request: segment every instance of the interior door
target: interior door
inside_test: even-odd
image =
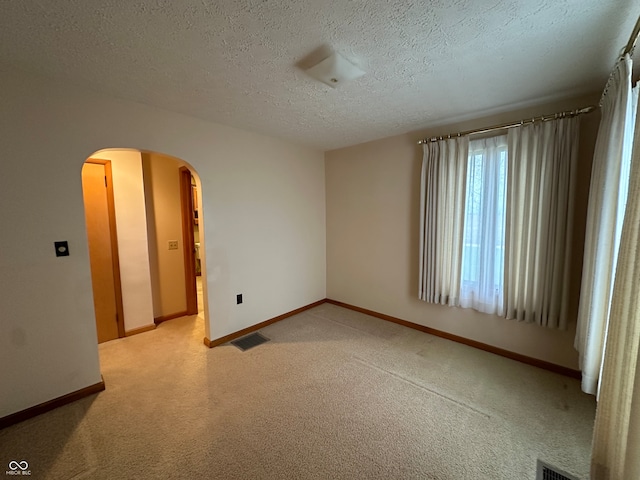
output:
[[[90,259],[93,294],[97,328],[98,342],[101,343],[124,336],[118,255],[117,254],[117,239],[115,227],[115,214],[113,200],[113,192],[111,182],[111,168],[110,161],[90,159],[83,166],[82,173],[83,193]]]
[[[194,220],[193,190],[192,186],[190,170],[182,166],[179,170],[182,220],[185,272],[185,287],[187,306],[187,315],[194,315],[198,313],[195,261]]]

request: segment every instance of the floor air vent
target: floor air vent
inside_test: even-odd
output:
[[[580,480],[576,477],[568,474],[550,465],[538,460],[537,467],[537,473],[536,480]]]
[[[270,340],[259,333],[254,333],[231,342],[233,345],[244,351],[269,341]]]

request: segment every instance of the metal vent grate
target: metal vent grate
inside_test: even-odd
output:
[[[259,333],[254,333],[231,342],[233,345],[244,351],[269,341],[270,340]]]
[[[537,467],[537,473],[536,480],[580,480],[576,477],[568,474],[550,465],[538,460]]]

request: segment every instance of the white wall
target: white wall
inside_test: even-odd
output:
[[[572,345],[575,332],[575,323],[566,331],[552,330],[463,309],[432,305],[418,300],[418,252],[420,175],[422,148],[416,144],[418,139],[488,126],[596,103],[598,97],[585,97],[514,112],[426,131],[392,137],[326,153],[327,237],[327,293],[329,298],[365,308],[518,353],[572,368],[577,368],[577,355]],[[592,152],[599,118],[595,113],[582,118],[580,160],[582,177],[579,181],[573,270],[572,311],[576,311],[580,282],[582,246]]]
[[[141,156],[140,152],[133,150],[103,150],[92,155],[92,157],[111,161],[119,257],[125,332],[154,324],[153,315],[146,218]]]
[[[198,173],[201,181],[206,249],[209,322],[205,324],[207,337],[214,339],[326,297],[324,154],[276,139],[105,96],[8,69],[0,71],[0,130],[2,137],[0,144],[0,255],[0,417],[100,382],[100,374],[80,176],[82,164],[92,153],[105,148],[131,148],[160,152],[188,161]],[[55,258],[53,241],[69,240],[71,256]],[[235,293],[244,293],[244,305],[235,306]]]

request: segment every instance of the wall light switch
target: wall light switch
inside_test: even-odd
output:
[[[242,304],[243,302],[243,295],[241,294],[237,294],[236,298],[237,300],[237,304]]]
[[[168,244],[168,249],[171,250],[177,250],[178,248],[178,241],[176,240],[172,241],[169,241]]]
[[[68,243],[67,241],[56,241],[54,243],[56,255],[58,257],[65,256],[69,256],[69,252]]]

